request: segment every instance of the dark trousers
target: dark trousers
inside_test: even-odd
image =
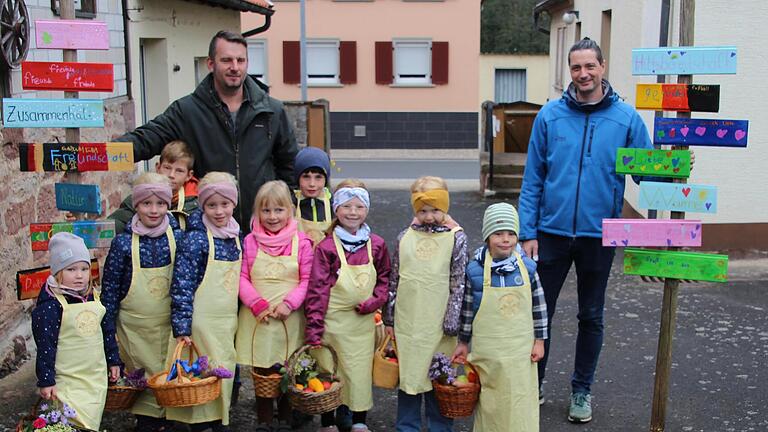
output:
[[[545,355],[538,364],[539,382],[543,380],[549,355],[552,336],[551,328],[559,295],[572,264],[575,264],[577,279],[578,311],[578,331],[574,364],[574,371],[571,379],[572,391],[590,393],[599,356],[602,347],[604,328],[603,319],[606,287],[615,252],[614,247],[603,247],[600,238],[579,237],[573,238],[538,232],[539,258],[537,270],[545,294],[548,316],[548,327],[550,338],[545,341]]]

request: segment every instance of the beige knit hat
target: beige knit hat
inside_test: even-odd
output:
[[[514,206],[504,202],[491,205],[485,211],[483,219],[482,232],[482,236],[484,241],[495,232],[503,230],[508,230],[517,234],[519,229],[519,222],[518,213]]]

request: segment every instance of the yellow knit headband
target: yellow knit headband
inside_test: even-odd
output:
[[[435,189],[422,192],[416,192],[411,195],[411,200],[412,206],[415,212],[419,211],[426,205],[433,207],[446,213],[448,212],[450,203],[448,190],[440,189]]]

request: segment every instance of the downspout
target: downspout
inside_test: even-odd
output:
[[[269,29],[269,28],[271,24],[271,14],[266,14],[264,15],[265,19],[265,23],[261,26],[259,27],[246,32],[242,33],[243,38],[247,38],[254,35],[262,33]]]
[[[122,7],[124,40],[125,71],[127,95],[128,99],[132,101],[132,81],[131,60],[129,43],[130,43],[129,31],[128,4],[128,0],[121,0]]]

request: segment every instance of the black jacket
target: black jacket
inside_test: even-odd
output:
[[[222,171],[231,173],[238,179],[240,192],[239,205],[234,214],[244,231],[248,231],[254,198],[261,185],[270,180],[279,179],[293,186],[293,163],[298,150],[293,131],[281,102],[267,95],[252,78],[246,77],[244,84],[244,100],[237,115],[234,128],[227,107],[214,90],[212,74],[209,74],[191,94],[173,102],[162,115],[116,140],[133,142],[135,160],[147,160],[159,154],[166,143],[177,139],[185,141],[195,155],[194,172],[199,179],[210,171]]]

